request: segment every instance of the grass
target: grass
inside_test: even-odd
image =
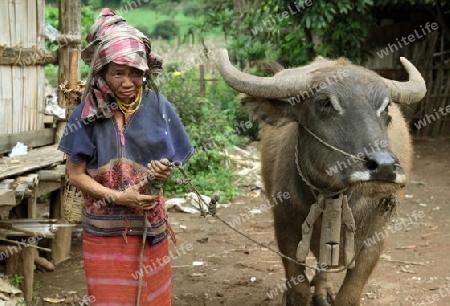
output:
[[[175,15],[171,16],[165,15],[150,9],[144,8],[136,9],[126,12],[122,13],[122,16],[132,25],[137,27],[141,26],[145,26],[149,32],[153,31],[156,24],[162,21],[169,20],[174,20],[180,28],[180,34],[181,36],[187,33],[190,27],[200,22],[200,19],[184,15],[183,11],[178,10]]]

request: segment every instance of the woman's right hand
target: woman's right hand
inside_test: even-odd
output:
[[[148,210],[152,209],[158,205],[157,201],[160,195],[146,195],[140,194],[135,186],[133,186],[123,191],[114,191],[112,196],[115,203],[121,205],[137,209]]]
[[[139,189],[147,183],[145,180],[123,191],[114,191],[109,188],[102,185],[86,174],[87,162],[85,161],[75,164],[70,161],[70,156],[67,156],[67,161],[66,165],[70,183],[81,190],[97,198],[105,198],[106,200],[114,202],[118,204],[137,209],[145,210],[149,210],[157,206],[158,202],[157,201],[159,195],[143,195],[139,194]]]

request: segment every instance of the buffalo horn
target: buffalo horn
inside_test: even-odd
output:
[[[255,96],[269,98],[286,98],[295,96],[307,88],[309,84],[309,77],[307,73],[299,74],[288,78],[266,77],[260,77],[251,75],[243,72],[237,69],[230,63],[227,50],[223,49],[219,49],[218,60],[218,68],[226,83],[236,90],[251,96]]]
[[[415,66],[404,57],[400,57],[400,60],[408,73],[409,77],[409,81],[405,82],[401,82],[382,78],[385,83],[389,88],[391,92],[391,96],[393,101],[404,104],[409,104],[418,102],[423,99],[427,91],[425,82],[419,71],[417,70]]]

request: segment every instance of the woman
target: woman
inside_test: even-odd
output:
[[[160,181],[165,181],[171,172],[168,161],[185,163],[193,153],[192,145],[176,113],[165,97],[145,88],[145,80],[149,80],[161,70],[162,61],[157,55],[151,54],[149,39],[109,9],[103,9],[87,37],[88,45],[82,52],[83,59],[91,68],[82,102],[74,111],[70,118],[58,148],[68,155],[67,166],[69,181],[83,192],[85,199],[83,211],[83,254],[89,295],[94,305],[137,305],[139,258],[144,229],[143,211],[147,211],[147,236],[144,254],[144,269],[141,292],[140,305],[171,305],[171,276],[168,235],[174,237],[167,219],[167,213],[161,189],[151,192],[157,186],[153,180],[146,180],[147,176]]]

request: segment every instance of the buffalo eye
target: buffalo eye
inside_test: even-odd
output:
[[[392,117],[390,115],[386,114],[385,119],[385,124],[386,126],[390,124],[392,120]]]
[[[319,106],[322,108],[328,108],[332,106],[332,104],[330,98],[327,97],[327,98],[320,99],[318,102]]]
[[[389,106],[392,104],[390,103],[389,103],[382,112],[381,114],[384,119],[385,123],[386,126],[390,124],[392,120],[392,118],[389,114]]]
[[[330,115],[334,109],[330,99],[329,97],[322,97],[318,99],[315,102],[316,107],[319,113],[323,115]]]

